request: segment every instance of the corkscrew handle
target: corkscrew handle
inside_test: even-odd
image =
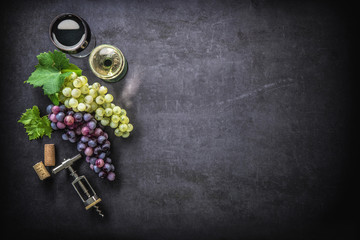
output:
[[[55,174],[61,171],[62,170],[67,168],[71,166],[73,163],[81,158],[81,154],[79,154],[74,157],[69,159],[65,159],[61,164],[52,170],[52,173]]]

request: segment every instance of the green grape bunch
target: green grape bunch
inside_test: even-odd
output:
[[[114,129],[114,133],[116,136],[125,138],[129,137],[130,133],[133,129],[133,125],[129,121],[126,110],[113,103],[114,98],[112,94],[108,93],[108,90],[106,86],[102,86],[100,83],[96,82],[90,85],[86,76],[79,76],[74,72],[67,77],[66,77],[58,95],[59,101],[64,104],[68,108],[72,108],[74,112],[82,112],[95,113],[94,117],[98,121],[100,121],[103,126],[109,126]]]

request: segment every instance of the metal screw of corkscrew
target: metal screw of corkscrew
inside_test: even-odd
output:
[[[70,175],[74,177],[75,178],[72,184],[74,188],[83,202],[87,211],[89,209],[93,206],[101,217],[105,217],[104,216],[99,208],[96,204],[97,204],[102,200],[97,195],[89,183],[85,176],[79,176],[71,166],[73,163],[81,158],[81,157],[80,153],[72,158],[68,159],[66,159],[57,167],[52,170],[52,173],[55,174],[66,168],[70,170]],[[82,195],[76,186],[76,184],[78,184],[85,195]],[[87,189],[84,183],[90,188],[91,192]]]

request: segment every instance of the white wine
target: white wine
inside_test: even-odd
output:
[[[89,57],[89,61],[90,67],[94,74],[101,79],[108,82],[116,82],[124,78],[127,72],[128,66],[127,61],[124,56],[122,52],[117,48],[111,45],[104,44],[96,47],[91,53]],[[106,95],[106,92],[102,93]]]

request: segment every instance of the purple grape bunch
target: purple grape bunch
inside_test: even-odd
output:
[[[46,110],[51,123],[51,128],[54,130],[63,130],[62,139],[73,143],[77,143],[77,150],[81,153],[86,156],[86,162],[90,163],[90,168],[101,178],[106,178],[110,181],[115,181],[115,174],[114,172],[115,168],[110,157],[110,142],[108,139],[108,134],[103,131],[103,127],[93,117],[90,113],[75,112],[71,109],[67,108],[63,105],[58,106],[52,104],[47,106]]]

